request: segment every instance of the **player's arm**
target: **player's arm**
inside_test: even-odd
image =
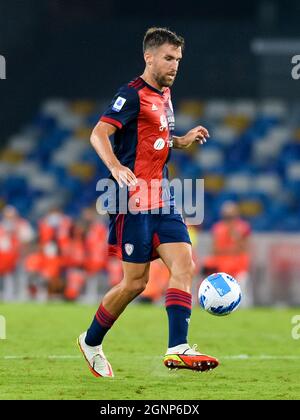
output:
[[[121,187],[123,187],[123,184],[128,185],[134,185],[138,182],[134,174],[129,168],[122,165],[117,158],[114,153],[112,147],[109,137],[114,134],[117,129],[116,127],[106,122],[100,121],[95,127],[91,135],[90,141],[99,156],[111,172],[113,176]]]
[[[189,131],[186,135],[180,137],[176,136],[172,136],[173,143],[173,147],[176,148],[180,149],[187,148],[192,144],[195,142],[199,142],[197,143],[203,144],[205,143],[207,139],[205,138],[210,137],[208,130],[202,126],[197,126]]]

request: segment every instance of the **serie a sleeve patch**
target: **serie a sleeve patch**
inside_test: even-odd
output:
[[[114,103],[112,107],[112,111],[113,110],[117,112],[121,112],[120,111],[124,105],[126,101],[126,99],[120,96],[118,96],[118,97]]]

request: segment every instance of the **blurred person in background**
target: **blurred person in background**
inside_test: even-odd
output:
[[[48,213],[39,221],[38,226],[38,230],[39,240],[40,244],[44,244],[55,240],[60,249],[67,243],[70,236],[70,231],[72,227],[73,222],[71,218],[62,212],[62,210],[56,207],[50,209]]]
[[[87,270],[90,274],[94,274],[102,271],[106,267],[108,254],[107,238],[108,234],[108,230],[106,225],[104,216],[97,213],[94,209],[90,208],[86,208],[82,211],[81,218],[81,223],[83,227],[84,231],[86,254],[86,260],[85,265]]]
[[[14,232],[17,237],[19,242],[20,254],[22,255],[27,252],[28,246],[32,243],[36,236],[34,230],[29,221],[19,215],[18,210],[13,206],[9,205],[3,208],[1,220],[0,224],[6,232]]]
[[[29,297],[41,301],[45,301],[49,298],[59,298],[63,296],[64,285],[63,276],[65,265],[65,256],[62,255],[56,241],[49,241],[42,244],[38,244],[38,249],[26,257],[24,263],[24,268],[27,275],[27,284]]]
[[[107,227],[105,222],[104,215],[100,215],[92,208],[83,208],[79,219],[73,223],[68,233],[68,238],[64,238],[61,248],[62,255],[64,259],[64,274],[65,280],[64,297],[68,300],[77,300],[79,297],[82,302],[89,303],[93,303],[98,300],[99,293],[107,290],[108,286],[105,273],[108,264]]]
[[[0,222],[0,275],[1,281],[0,290],[2,290],[2,300],[11,300],[16,299],[22,294],[22,290],[24,287],[24,276],[21,267],[24,259],[28,253],[35,237],[35,233],[30,223],[19,215],[18,211],[14,206],[8,205],[2,210]]]
[[[35,251],[29,254],[24,261],[24,265],[27,276],[27,280],[30,297],[43,301],[49,298],[54,298],[62,297],[65,283],[64,278],[68,248],[71,236],[73,224],[73,220],[68,216],[63,213],[61,209],[54,207],[49,210],[49,212],[38,221],[38,238]]]
[[[249,274],[250,268],[250,242],[251,228],[248,222],[243,220],[240,216],[239,207],[235,202],[227,201],[221,206],[221,220],[212,227],[212,255],[208,257],[204,260],[204,274],[207,275],[217,272],[225,272],[233,276],[239,281],[242,291],[242,299],[241,306],[251,306],[253,303],[253,294],[250,285],[250,278]]]

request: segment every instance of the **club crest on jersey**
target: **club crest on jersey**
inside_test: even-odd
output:
[[[158,109],[158,107],[154,104],[153,104],[151,109],[153,110],[151,111],[157,111]]]
[[[129,243],[126,243],[125,246],[125,250],[128,256],[130,256],[133,252],[134,249],[134,245]]]
[[[122,97],[119,96],[116,100],[112,107],[113,110],[117,112],[119,112],[122,108],[124,105],[126,101],[126,99]]]
[[[160,138],[158,138],[155,142],[153,146],[155,150],[162,150],[164,148],[165,144],[165,143],[164,139]]]

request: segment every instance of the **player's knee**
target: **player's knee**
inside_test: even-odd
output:
[[[142,293],[145,289],[147,284],[147,279],[146,279],[143,277],[141,278],[125,282],[123,285],[123,292],[131,296],[137,296]]]
[[[196,265],[193,260],[192,258],[190,262],[190,267],[192,279],[195,275],[196,273]]]
[[[171,273],[173,278],[174,278],[180,282],[185,283],[187,283],[185,282],[191,283],[195,273],[195,265],[192,259],[190,260],[184,264],[183,264],[178,267]]]
[[[142,279],[139,281],[137,281],[133,283],[130,287],[131,290],[133,294],[137,296],[138,295],[142,293],[145,290],[146,286],[146,282]]]

